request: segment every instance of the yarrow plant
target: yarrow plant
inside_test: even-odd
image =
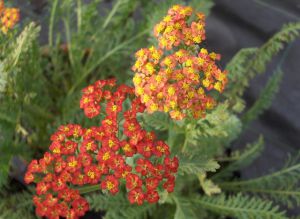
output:
[[[280,69],[288,51],[284,51],[282,59],[255,103],[246,107],[242,97],[253,76],[266,71],[267,64],[288,44],[300,36],[300,22],[288,24],[259,48],[246,48],[237,53],[222,71],[217,64],[221,55],[206,50],[205,16],[212,5],[212,0],[164,0],[115,0],[111,10],[99,10],[105,3],[99,0],[81,1],[46,1],[49,15],[49,28],[48,43],[40,44],[40,26],[33,22],[27,24],[28,18],[18,25],[20,11],[15,8],[9,8],[0,0],[0,54],[0,218],[18,219],[47,218],[53,219],[66,218],[73,219],[83,217],[88,212],[107,219],[199,219],[238,218],[287,219],[283,207],[296,208],[300,205],[299,181],[300,177],[300,156],[293,156],[281,170],[251,179],[241,178],[235,174],[254,161],[263,150],[264,142],[262,137],[243,148],[238,137],[247,130],[248,125],[269,107],[278,89],[283,73]],[[146,15],[143,21],[137,22],[135,14]],[[187,3],[196,6],[197,10],[183,5]],[[171,6],[175,2],[184,4]],[[133,62],[127,59],[133,55]],[[154,27],[153,31],[149,31],[149,26]]]
[[[36,182],[36,195],[34,199],[37,215],[52,218],[64,217],[69,218],[77,218],[84,215],[89,208],[88,202],[80,195],[85,191],[87,185],[94,185],[91,191],[100,190],[114,195],[119,192],[120,186],[124,183],[128,194],[128,199],[131,204],[141,205],[146,201],[150,203],[157,203],[160,197],[159,192],[163,190],[173,192],[175,184],[175,177],[178,167],[178,158],[170,158],[169,146],[162,141],[157,140],[154,133],[143,130],[136,117],[138,113],[143,113],[145,109],[139,98],[134,95],[134,89],[125,85],[117,86],[115,79],[100,80],[85,88],[79,106],[84,109],[85,115],[89,118],[93,118],[99,115],[105,115],[99,127],[84,128],[76,124],[71,124],[59,127],[57,132],[51,136],[52,143],[42,159],[32,161],[25,176],[25,183]],[[131,107],[125,111],[123,105],[127,99],[131,101]],[[101,103],[106,110],[101,109]]]
[[[133,79],[135,87],[135,92],[146,106],[147,112],[152,113],[156,111],[160,111],[169,112],[173,119],[180,120],[190,113],[195,118],[204,117],[206,110],[211,110],[217,104],[212,94],[214,92],[222,92],[226,86],[227,80],[227,72],[219,69],[215,63],[215,61],[220,59],[220,55],[213,52],[209,53],[205,48],[201,47],[201,42],[205,41],[205,15],[201,13],[197,13],[193,16],[193,8],[179,5],[175,5],[170,9],[164,19],[155,26],[154,31],[154,35],[158,42],[158,47],[152,46],[149,48],[144,48],[135,53],[136,61],[132,69],[136,73]]]
[[[20,18],[20,14],[19,9],[15,8],[6,8],[4,4],[4,0],[0,0],[0,19],[1,23],[0,25],[1,31],[5,34],[17,24]]]

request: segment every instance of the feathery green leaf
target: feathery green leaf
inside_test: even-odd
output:
[[[284,212],[280,211],[278,206],[274,206],[272,202],[267,200],[264,200],[257,198],[246,196],[247,195],[237,194],[239,195],[225,197],[225,195],[212,196],[210,197],[206,196],[195,199],[194,198],[194,202],[199,204],[201,207],[223,216],[224,215],[231,216],[235,218],[242,218],[265,219],[286,219]]]
[[[241,191],[246,192],[263,197],[268,197],[272,198],[272,199],[290,207],[296,206],[300,206],[300,188],[299,184],[300,176],[300,167],[299,160],[300,154],[294,158],[289,160],[284,168],[276,172],[267,175],[252,179],[232,182],[226,182],[220,183],[221,188],[225,190],[234,191]]]
[[[253,162],[261,153],[263,151],[264,145],[263,137],[261,135],[260,137],[256,142],[247,145],[245,151],[241,154],[237,160],[231,163],[213,176],[213,179],[218,179],[226,177],[232,173],[233,171],[240,170],[246,166],[247,166]]]
[[[220,166],[216,161],[210,158],[205,157],[201,156],[194,156],[182,154],[178,154],[178,156],[180,164],[179,169],[179,173],[184,174],[194,174],[199,175],[197,174],[202,174],[209,171],[210,172],[215,172]]]
[[[244,126],[246,126],[252,121],[256,119],[257,117],[263,113],[263,111],[270,107],[275,96],[279,89],[280,83],[282,79],[283,73],[280,68],[275,71],[275,72],[268,81],[265,87],[261,92],[258,98],[254,104],[242,117],[242,121]]]
[[[188,199],[181,198],[177,197],[173,197],[174,200],[176,204],[176,210],[175,212],[174,219],[196,219],[198,218],[193,208],[193,207]]]

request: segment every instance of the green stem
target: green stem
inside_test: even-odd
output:
[[[300,196],[300,192],[295,190],[284,190],[266,189],[259,189],[243,187],[244,188],[238,187],[220,187],[223,189],[229,191],[240,191],[238,192],[244,191],[242,192],[257,193],[274,194],[290,196],[292,195],[296,196],[294,195]]]
[[[219,157],[215,158],[216,161],[221,162],[232,162],[237,160],[241,157],[239,156],[233,156],[231,157]]]
[[[183,146],[181,151],[184,152],[185,152],[188,144],[188,140],[189,136],[187,131],[185,128],[185,138]]]
[[[284,10],[279,7],[273,6],[272,3],[268,3],[261,0],[253,0],[257,3],[265,7],[267,7],[267,8],[275,11],[285,15],[293,19],[294,19],[298,20],[300,17],[298,17],[298,16],[288,12],[289,11]]]
[[[72,50],[71,34],[69,23],[65,17],[63,20],[63,22],[65,27],[66,35],[67,42],[68,48],[68,53],[71,65],[73,68],[74,70],[74,62]]]
[[[49,28],[49,34],[48,39],[49,37],[48,41],[49,39],[49,47],[51,48],[53,45],[53,33],[54,23],[56,12],[57,7],[58,3],[58,0],[54,0],[51,11],[50,21]]]
[[[149,29],[146,29],[135,36],[122,43],[118,45],[108,52],[100,59],[98,61],[94,62],[94,64],[84,72],[81,76],[74,84],[71,88],[68,93],[68,96],[70,96],[75,90],[85,79],[87,77],[92,73],[94,69],[111,56],[124,47],[128,44],[136,40],[149,32]]]
[[[104,22],[102,26],[102,29],[105,29],[110,22],[113,16],[114,16],[118,9],[121,4],[122,0],[118,0],[116,4],[115,3],[112,9]]]
[[[95,185],[84,186],[76,189],[78,190],[80,194],[84,194],[92,192],[101,190],[100,185],[99,184]]]
[[[229,186],[229,187],[234,186],[246,186],[250,184],[257,183],[265,178],[269,178],[276,177],[283,174],[296,170],[298,170],[300,168],[300,164],[299,164],[292,166],[288,168],[284,169],[280,171],[275,172],[275,173],[263,176],[253,179],[241,181],[227,182],[219,183],[218,185],[222,187]]]
[[[173,125],[172,124],[174,123],[169,123],[168,126],[168,130],[167,128],[168,132],[168,136],[167,143],[171,148],[172,144],[172,136],[171,138],[173,130]]]
[[[82,20],[82,5],[81,0],[77,0],[77,30],[79,34],[81,32]]]

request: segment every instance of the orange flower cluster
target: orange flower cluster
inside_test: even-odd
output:
[[[1,27],[1,31],[6,34],[8,31],[8,30],[13,28],[18,21],[19,21],[20,17],[19,9],[15,8],[6,8],[4,4],[4,0],[0,0],[0,13]]]
[[[155,133],[144,131],[136,119],[137,113],[143,113],[145,108],[138,97],[134,96],[134,89],[125,85],[117,87],[113,78],[109,80],[100,80],[84,89],[79,107],[83,108],[86,116],[92,118],[100,114],[105,115],[100,126],[95,126],[88,128],[84,128],[79,125],[73,124],[59,127],[58,131],[51,136],[50,152],[46,152],[43,158],[39,160],[33,160],[29,166],[25,178],[25,183],[37,182],[36,190],[37,194],[34,198],[37,214],[42,217],[44,216],[53,219],[63,217],[74,219],[84,215],[89,208],[87,201],[80,194],[80,186],[87,185],[98,185],[98,189],[113,195],[119,192],[121,183],[125,184],[130,203],[140,205],[145,202],[156,203],[160,197],[158,191],[165,190],[172,193],[175,185],[175,177],[178,167],[178,161],[176,157],[170,158],[169,146],[162,141],[156,140]],[[131,100],[131,106],[124,109],[126,100]],[[105,114],[101,109],[100,104],[104,108]]]
[[[197,19],[189,24],[188,20],[191,18],[193,11],[192,7],[187,7],[179,5],[175,5],[169,9],[167,16],[165,16],[163,20],[154,27],[154,34],[157,38],[159,43],[160,48],[164,48],[169,50],[182,44],[189,46],[201,43],[205,38],[205,18],[204,14],[200,13],[196,14]]]
[[[210,93],[221,93],[225,88],[227,81],[227,75],[226,71],[221,71],[216,64],[215,61],[220,59],[220,55],[213,52],[209,53],[205,48],[201,48],[199,44],[205,39],[205,16],[197,12],[195,20],[191,20],[193,16],[193,11],[191,7],[175,5],[168,11],[168,15],[159,23],[154,27],[154,34],[158,41],[159,48],[153,47],[141,49],[135,53],[136,61],[132,69],[135,73],[133,80],[136,95],[140,97],[142,101],[146,106],[147,112],[151,113],[155,111],[160,111],[169,112],[172,118],[178,120],[183,118],[190,112],[195,119],[205,115],[206,110],[212,109],[217,103]]]

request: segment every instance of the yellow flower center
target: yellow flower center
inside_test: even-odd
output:
[[[107,189],[110,190],[114,188],[114,184],[110,181],[109,180],[106,184]]]
[[[54,148],[53,153],[57,154],[61,154],[59,153],[61,152],[59,148]]]
[[[87,147],[86,145],[87,150],[91,150],[92,144],[90,141],[88,144],[87,142]]]
[[[116,112],[115,111],[117,110],[117,106],[115,105],[112,106],[112,111]]]
[[[156,147],[158,151],[163,152],[161,153],[165,152],[165,148],[159,145]]]
[[[172,96],[175,94],[175,88],[171,86],[168,88],[168,93],[171,97]]]
[[[103,156],[102,157],[103,160],[105,161],[109,159],[110,157],[110,153],[109,152],[105,152]]]
[[[116,143],[112,140],[110,140],[109,139],[108,144],[111,149],[115,144]]]
[[[96,178],[95,177],[95,172],[91,171],[88,171],[87,175],[92,179]]]
[[[75,160],[74,160],[68,163],[69,168],[70,167],[74,167],[78,165],[76,164],[79,163]]]
[[[130,152],[131,150],[131,148],[129,144],[126,144],[123,148],[124,151],[126,152]]]

